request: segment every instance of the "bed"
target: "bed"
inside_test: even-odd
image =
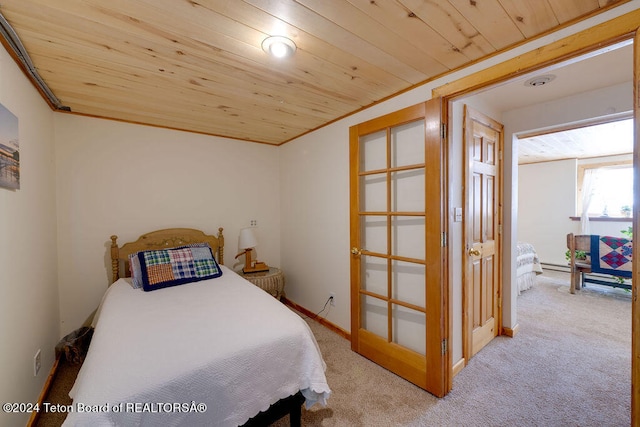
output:
[[[111,253],[113,281],[106,292],[96,314],[95,329],[89,350],[70,394],[73,400],[73,410],[67,416],[64,426],[110,425],[165,426],[217,426],[262,425],[292,410],[291,425],[299,425],[302,399],[308,408],[316,403],[325,404],[330,392],[324,373],[326,367],[314,337],[305,321],[268,294],[224,266],[224,238],[220,229],[217,237],[192,229],[169,229],[145,234],[136,241],[119,247],[116,236],[112,236]],[[166,285],[169,281],[164,277],[152,283],[155,271],[147,262],[164,254],[182,261],[184,253],[194,253],[190,264],[216,266],[192,281],[172,279],[181,283]],[[141,270],[144,289],[134,288]],[[161,286],[148,291],[145,286]],[[208,254],[217,261],[212,264]]]
[[[524,242],[517,242],[516,276],[517,280],[518,296],[522,292],[531,288],[535,281],[535,277],[543,272],[538,256],[534,247],[532,244]]]

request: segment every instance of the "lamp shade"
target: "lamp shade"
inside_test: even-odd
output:
[[[248,249],[257,246],[258,242],[253,228],[249,227],[240,230],[239,243],[239,249]]]

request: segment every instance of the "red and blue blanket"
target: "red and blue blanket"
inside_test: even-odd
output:
[[[632,274],[632,241],[626,238],[607,236],[591,235],[591,268],[593,273],[597,273],[608,274],[621,277],[631,278]]]

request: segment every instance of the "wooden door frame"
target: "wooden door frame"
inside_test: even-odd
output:
[[[449,105],[454,99],[461,98],[483,88],[487,88],[525,74],[557,64],[626,40],[634,40],[634,155],[634,201],[633,230],[639,230],[640,224],[640,72],[640,10],[636,10],[522,54],[493,66],[433,89],[432,97],[443,97],[443,113],[445,120],[448,115]],[[632,292],[631,397],[631,425],[637,425],[640,421],[640,302],[638,298],[638,287],[640,283],[640,257],[634,257],[632,280],[634,284]],[[452,270],[447,273],[449,291],[452,296]],[[450,146],[450,142],[444,141],[445,147]],[[452,314],[450,309],[447,317],[451,319]],[[454,256],[449,247],[450,256]],[[452,132],[447,132],[447,139]]]
[[[471,308],[471,298],[468,291],[468,272],[467,246],[469,229],[470,225],[468,219],[470,210],[468,192],[470,183],[468,157],[469,143],[467,136],[469,131],[466,127],[468,116],[473,115],[482,117],[485,122],[497,122],[496,120],[488,116],[479,110],[465,105],[463,117],[463,168],[462,172],[465,189],[462,193],[464,210],[462,229],[463,262],[462,280],[462,356],[465,367],[471,358],[473,321],[469,315]],[[498,211],[496,215],[498,227],[502,229],[503,219],[504,191],[504,171],[502,155],[504,148],[504,127],[501,127],[496,156],[498,158],[496,195],[498,199]],[[496,275],[499,302],[503,294],[503,232],[496,230],[497,249],[496,254],[498,258]],[[498,336],[503,334],[502,321],[502,306],[498,301],[498,311],[495,316],[496,327]]]

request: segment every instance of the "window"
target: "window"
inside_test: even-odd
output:
[[[633,165],[629,162],[621,163],[583,165],[579,167],[579,180],[581,191],[578,216],[582,214],[583,206],[588,206],[588,213],[590,217],[630,217],[633,204]]]

